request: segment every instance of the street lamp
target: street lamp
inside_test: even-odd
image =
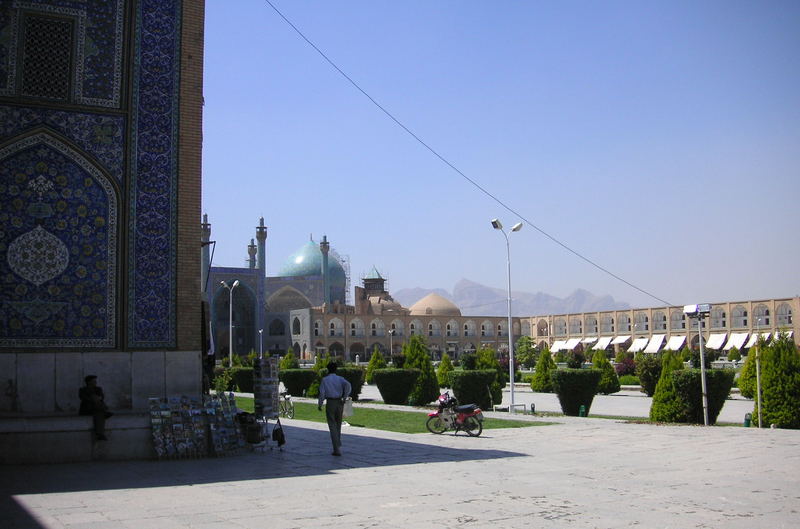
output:
[[[395,333],[395,329],[390,329],[388,332],[390,340],[389,356],[391,357],[393,353],[393,337]]]
[[[259,355],[259,359],[263,359],[263,329],[259,329],[259,338],[260,346]]]
[[[520,230],[523,225],[521,222],[514,225],[508,233],[504,232],[502,223],[497,219],[492,219],[491,224],[493,228],[500,231],[504,236],[506,240],[507,252],[507,274],[508,290],[507,294],[508,322],[508,326],[507,330],[508,334],[509,358],[510,396],[510,400],[509,413],[514,413],[515,396],[514,391],[514,363],[512,318],[511,307],[511,272],[510,249],[509,234]]]
[[[684,314],[692,318],[697,318],[699,341],[701,376],[701,385],[703,408],[705,426],[709,426],[708,411],[708,405],[705,364],[702,329],[702,319],[709,314],[711,310],[711,304],[697,304],[693,305],[688,305],[684,306]]]
[[[759,356],[760,350],[759,338],[756,343],[756,365],[757,387],[757,400],[758,420],[758,424],[759,430],[762,426],[761,396],[760,369],[760,360]],[[757,327],[760,328],[761,322],[760,317],[757,322]]]
[[[238,278],[229,288],[228,284],[224,280],[219,283],[229,291],[229,367],[233,366],[232,360],[233,356],[233,331],[232,308],[232,299],[233,291],[239,284]]]

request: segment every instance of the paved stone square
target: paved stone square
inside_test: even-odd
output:
[[[253,452],[229,458],[176,461],[105,462],[0,468],[0,518],[4,529],[294,528],[361,527],[402,528],[560,528],[795,528],[800,518],[800,431],[636,424],[603,419],[557,418],[557,425],[517,429],[487,430],[477,439],[463,435],[401,434],[350,427],[344,430],[344,457],[332,457],[326,425],[293,420],[283,420],[288,443],[282,451]]]

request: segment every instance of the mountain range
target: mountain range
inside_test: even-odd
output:
[[[503,289],[493,288],[462,278],[454,285],[452,293],[440,288],[429,289],[421,288],[402,289],[392,294],[393,298],[405,307],[409,307],[430,293],[436,293],[449,300],[459,307],[464,316],[503,316],[507,314],[507,291]],[[630,305],[624,302],[617,302],[611,295],[597,296],[584,289],[577,289],[564,299],[541,292],[533,293],[512,290],[512,312],[514,316],[529,316],[629,309]]]

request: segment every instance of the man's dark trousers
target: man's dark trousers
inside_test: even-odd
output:
[[[344,401],[340,398],[326,398],[326,416],[334,453],[339,453],[341,446],[341,428],[343,417],[343,409]]]

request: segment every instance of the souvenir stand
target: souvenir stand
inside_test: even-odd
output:
[[[249,432],[246,436],[249,442],[254,442],[259,432],[263,443],[268,437],[268,420],[278,418],[279,404],[279,355],[264,357],[255,358],[253,380],[255,425],[248,428]]]

